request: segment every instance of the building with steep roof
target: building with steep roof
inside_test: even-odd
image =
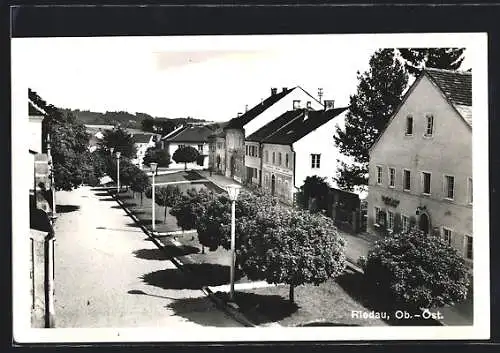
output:
[[[292,204],[296,193],[303,184],[307,176],[314,176],[325,177],[332,188],[337,186],[334,179],[337,169],[337,159],[343,159],[334,142],[333,137],[337,126],[344,127],[347,107],[337,108],[331,106],[327,109],[315,110],[304,108],[298,108],[285,112],[247,137],[245,144],[245,161],[247,182],[258,185],[271,194],[276,196],[286,203]]]
[[[240,182],[246,179],[245,158],[245,138],[273,120],[285,112],[292,109],[298,109],[302,107],[315,110],[323,109],[323,105],[307,92],[299,86],[291,88],[284,87],[280,93],[276,88],[271,88],[271,95],[240,115],[230,120],[224,128],[225,144],[225,167],[224,174]]]
[[[140,132],[131,134],[133,139],[136,150],[136,157],[131,162],[137,165],[142,166],[143,162],[147,149],[151,147],[155,147],[161,136],[160,134],[152,133]]]
[[[398,108],[379,137],[370,148],[368,208],[368,229],[372,231],[391,232],[408,229],[414,225],[426,233],[440,236],[461,253],[470,265],[472,264],[473,252],[473,234],[472,205],[473,201],[472,172],[472,73],[435,69],[425,69],[408,90]]]
[[[198,160],[197,166],[201,169],[207,169],[209,165],[209,136],[215,132],[210,127],[200,124],[188,124],[176,129],[162,138],[162,145],[164,149],[167,149],[171,157],[172,157],[176,150],[181,147],[190,146],[197,149],[202,159]],[[184,168],[184,163],[177,164],[173,159],[169,167],[172,168]]]

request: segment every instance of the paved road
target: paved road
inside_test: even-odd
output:
[[[57,204],[62,206],[55,228],[56,235],[55,262],[55,296],[56,326],[85,328],[96,327],[198,327],[202,326],[231,327],[242,326],[213,305],[201,290],[183,285],[184,276],[156,247],[113,200],[102,191],[93,191],[88,187],[83,187],[71,192],[57,192]]]

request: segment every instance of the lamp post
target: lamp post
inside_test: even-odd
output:
[[[235,251],[235,203],[237,199],[241,186],[237,184],[232,184],[227,186],[227,191],[229,195],[231,202],[231,256],[230,279],[230,301],[234,301],[234,291],[235,269],[235,264],[236,260]]]
[[[155,229],[155,176],[157,171],[158,163],[152,162],[150,165],[152,172],[152,230],[154,233]]]
[[[50,181],[51,186],[52,208],[51,220],[52,222],[53,223],[57,217],[56,210],[56,201],[55,192],[54,171],[54,167],[51,154],[51,147],[50,134],[48,134],[47,137],[47,151],[50,176],[51,180]]]
[[[117,195],[119,195],[120,189],[120,162],[121,152],[119,151],[116,152],[117,164]]]

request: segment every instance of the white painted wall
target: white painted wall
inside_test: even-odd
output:
[[[43,116],[29,116],[29,125],[30,141],[29,148],[34,151],[41,153],[42,151],[42,126]]]
[[[347,110],[294,143],[293,148],[295,155],[296,162],[295,167],[295,177],[294,184],[297,189],[302,185],[306,177],[316,175],[327,178],[326,180],[332,188],[337,186],[333,179],[336,175],[337,169],[337,159],[345,159],[336,146],[333,136],[335,134],[337,125],[343,126],[345,122],[345,118]],[[320,168],[311,168],[311,154],[320,154]]]

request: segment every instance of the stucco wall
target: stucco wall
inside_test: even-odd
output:
[[[397,213],[415,216],[416,208],[426,206],[432,228],[437,227],[441,233],[443,225],[452,230],[452,244],[463,254],[465,242],[464,234],[472,236],[472,208],[468,201],[468,178],[472,176],[472,138],[471,129],[446,101],[440,92],[426,76],[416,85],[399,111],[370,153],[368,209],[368,229],[374,232],[374,207],[388,208],[381,199],[382,195],[389,196],[400,201],[397,207],[391,208]],[[455,176],[455,196],[453,201],[445,200],[444,174]],[[421,171],[431,172],[431,196],[422,196]],[[432,137],[423,137],[426,124],[426,114],[432,114],[434,118],[434,131]],[[411,173],[411,191],[403,191],[403,169],[409,169]],[[405,136],[406,118],[410,113],[414,118],[413,136]],[[395,168],[395,188],[388,188],[388,169]],[[382,166],[382,184],[377,186],[376,165]]]
[[[326,180],[331,186],[336,188],[337,186],[333,179],[336,175],[337,171],[337,159],[342,159],[343,157],[334,142],[333,135],[335,134],[337,125],[343,125],[346,113],[345,112],[318,128],[293,144],[293,148],[296,154],[295,176],[294,185],[298,188],[302,185],[307,176],[317,175],[321,177],[326,177]],[[320,154],[320,168],[312,168],[311,161],[311,154]]]
[[[272,177],[274,174],[275,180],[275,195],[277,196],[283,201],[291,204],[293,200],[293,195],[295,191],[293,185],[293,163],[294,155],[289,145],[263,144],[263,149],[262,186],[265,191],[272,194]],[[285,162],[287,153],[289,157],[289,166],[286,167]],[[278,156],[280,152],[282,155],[282,162],[280,166]],[[273,151],[275,154],[275,164],[272,163],[272,157]],[[266,150],[268,153],[268,161],[265,160]]]
[[[245,178],[244,157],[245,153],[244,140],[244,131],[237,129],[227,129],[225,138],[226,158],[226,165],[225,174],[228,178],[234,176],[234,179],[241,182]],[[234,158],[234,170],[232,173],[232,169],[231,162],[232,158]]]
[[[40,153],[42,152],[42,126],[43,116],[29,116],[29,131],[30,135],[29,148],[34,151]]]
[[[255,174],[251,174],[251,182],[254,184],[258,185],[259,183],[259,173],[261,173],[261,160],[259,156],[259,151],[260,145],[258,142],[246,141],[245,144],[245,153],[247,149],[248,146],[249,152],[245,157],[245,167],[248,168],[253,168],[257,170],[256,176]],[[250,153],[250,149],[251,145],[256,151],[257,156],[251,156]]]

